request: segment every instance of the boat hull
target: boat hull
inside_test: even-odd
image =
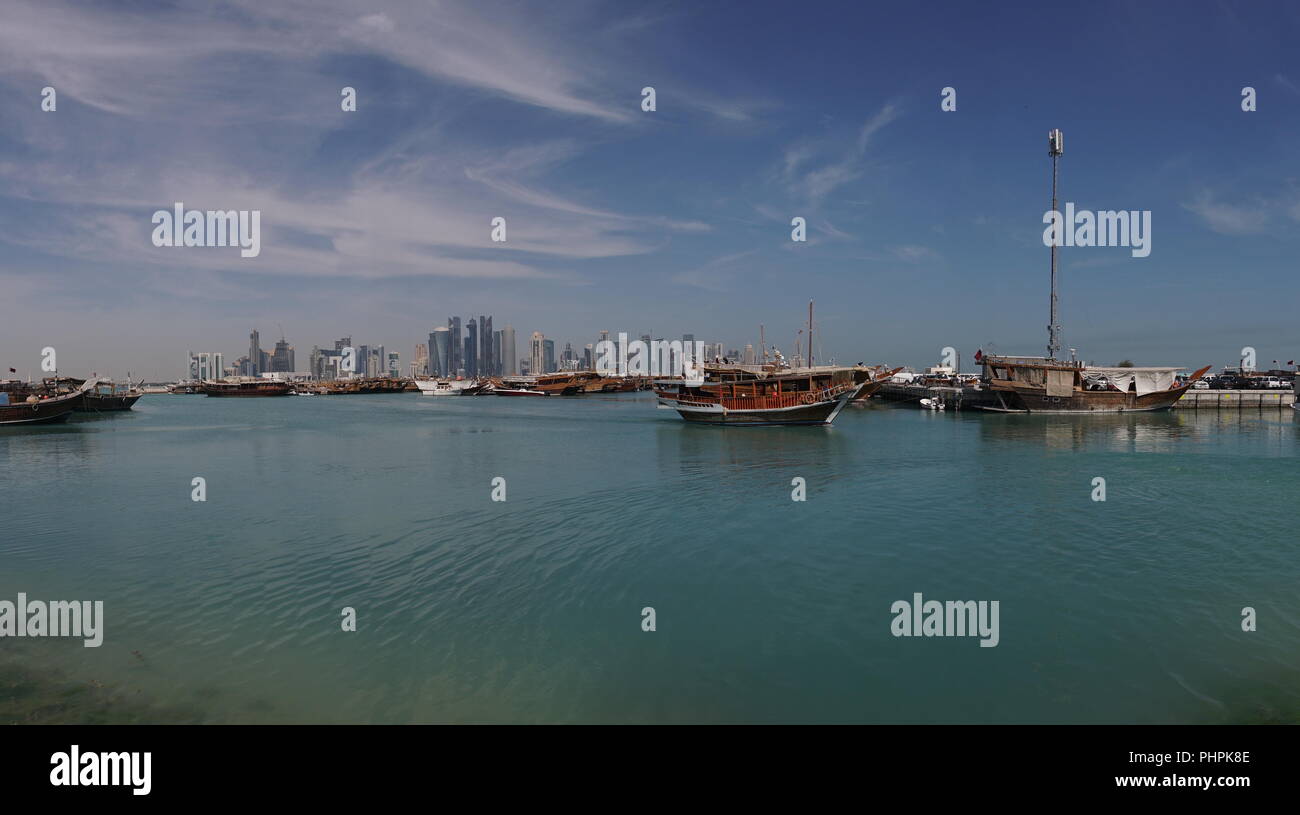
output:
[[[1152,392],[1140,395],[1132,392],[1104,391],[1076,391],[1073,395],[1054,397],[1045,396],[1039,391],[1015,389],[967,389],[962,396],[963,407],[975,407],[989,412],[1022,413],[1081,414],[1168,411],[1188,389],[1189,385],[1164,391]]]
[[[293,388],[289,383],[205,383],[202,387],[205,394],[210,397],[231,398],[254,398],[288,396]]]
[[[142,394],[129,394],[109,395],[85,393],[81,402],[74,407],[74,411],[91,413],[109,411],[123,411],[130,410]]]
[[[730,408],[721,403],[706,403],[675,399],[664,396],[660,396],[660,406],[676,410],[682,419],[690,423],[729,426],[767,426],[830,425],[845,405],[855,398],[858,390],[854,389],[828,400],[777,408]]]
[[[421,394],[425,396],[454,396],[461,395],[462,391],[471,386],[471,382],[456,381],[416,380],[415,384]]]
[[[0,426],[7,426],[49,424],[66,421],[81,398],[81,394],[71,394],[66,396],[33,403],[24,402],[0,406]]]

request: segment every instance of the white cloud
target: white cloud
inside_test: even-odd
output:
[[[861,178],[864,172],[863,163],[869,146],[874,136],[899,117],[901,111],[893,104],[887,104],[862,125],[851,147],[841,151],[838,159],[818,162],[817,156],[831,151],[824,148],[820,150],[805,142],[786,149],[778,175],[789,195],[811,208],[816,208],[828,196],[836,190]]]
[[[1266,231],[1270,215],[1271,206],[1263,202],[1257,202],[1249,205],[1224,203],[1216,200],[1215,195],[1208,190],[1202,190],[1192,201],[1180,204],[1183,208],[1199,216],[1210,229],[1221,234],[1232,235],[1242,235],[1257,234]]]

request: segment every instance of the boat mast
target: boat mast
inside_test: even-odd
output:
[[[1061,234],[1058,230],[1050,248],[1051,258],[1051,277],[1049,339],[1047,353],[1048,359],[1055,359],[1057,352],[1060,348],[1059,338],[1057,280],[1057,249]],[[1049,152],[1052,162],[1052,210],[1060,219],[1057,200],[1058,160],[1063,152],[1063,135],[1059,129],[1053,129],[1049,134]],[[1062,230],[1073,227],[1058,220]]]
[[[808,367],[811,369],[813,365],[812,337],[813,333],[813,301],[810,299],[809,307],[808,330]]]

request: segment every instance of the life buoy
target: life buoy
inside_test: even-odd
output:
[[[815,394],[811,392],[805,392],[802,396],[800,401],[804,404],[813,404],[816,400]]]

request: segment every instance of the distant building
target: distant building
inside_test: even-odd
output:
[[[480,364],[481,374],[490,376],[499,374],[496,362],[499,355],[496,346],[497,341],[494,334],[491,316],[480,316],[480,335],[481,339]]]
[[[295,371],[294,348],[283,339],[276,343],[275,349],[270,361],[270,372],[291,372]]]
[[[249,364],[249,376],[256,376],[260,375],[262,368],[262,353],[260,349],[260,334],[255,328],[249,335],[249,351],[247,359]]]
[[[422,376],[429,374],[429,361],[428,346],[423,343],[417,343],[415,347],[414,360],[414,368],[413,375]]]
[[[478,325],[474,319],[470,318],[466,325],[466,334],[464,348],[463,366],[465,371],[465,376],[471,378],[477,376],[479,347],[478,334]]]
[[[544,349],[545,337],[541,332],[535,331],[531,336],[529,344],[529,367],[530,373],[535,374],[541,373],[545,371],[544,364]]]
[[[188,379],[214,380],[223,378],[225,374],[223,353],[218,352],[202,352],[197,354],[189,353]]]
[[[743,364],[747,365],[751,365],[755,364],[755,352],[752,344],[746,344],[743,355]]]
[[[543,364],[542,371],[546,373],[551,373],[557,371],[557,364],[555,352],[555,344],[554,340],[548,339],[543,339]]]
[[[519,375],[518,365],[516,335],[512,326],[506,325],[501,332],[502,345],[501,354],[501,374],[506,375]]]
[[[443,372],[443,376],[454,377],[458,375],[463,367],[463,356],[464,352],[461,328],[461,319],[457,317],[449,317],[448,322],[450,346],[450,367]]]
[[[437,327],[429,336],[430,350],[430,376],[445,378],[452,375],[451,331],[449,327]]]

